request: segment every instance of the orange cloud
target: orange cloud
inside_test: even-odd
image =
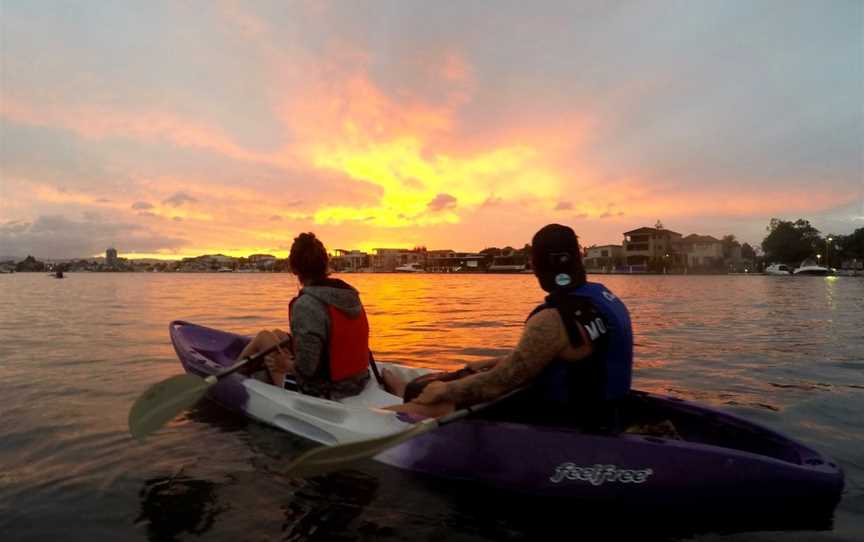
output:
[[[314,183],[323,171],[354,182],[371,193],[361,202],[328,196],[328,205],[293,205],[294,195],[279,197],[277,189],[219,185],[207,180],[174,177],[170,172],[159,178],[141,180],[135,192],[106,203],[90,194],[57,190],[44,183],[31,192],[34,200],[59,205],[97,206],[124,212],[145,211],[154,228],[187,230],[196,241],[188,254],[210,251],[243,255],[284,246],[300,226],[325,231],[336,244],[359,230],[367,237],[353,246],[411,246],[436,237],[449,243],[456,224],[491,224],[501,232],[504,219],[518,214],[519,227],[549,220],[601,219],[636,226],[636,221],[724,215],[758,217],[829,209],[855,200],[853,196],[785,187],[772,193],[741,189],[729,194],[717,188],[699,186],[682,191],[683,179],[657,180],[638,172],[615,173],[595,164],[586,149],[599,132],[610,129],[610,111],[588,111],[576,96],[563,112],[531,105],[500,112],[493,122],[467,126],[462,115],[476,97],[478,72],[463,53],[450,45],[403,60],[420,82],[407,80],[386,85],[375,79],[373,57],[356,43],[325,41],[323,58],[290,41],[278,40],[270,21],[247,11],[243,2],[222,3],[224,22],[250,42],[272,84],[260,90],[289,134],[278,152],[262,152],[240,145],[230,133],[206,120],[190,119],[176,112],[141,109],[126,111],[97,105],[62,107],[59,102],[32,103],[3,96],[0,115],[10,122],[68,130],[90,140],[127,138],[207,151],[257,167],[261,164],[310,174],[305,183]],[[623,86],[596,103],[615,104],[617,119],[638,113],[646,94],[664,93],[670,82],[657,79]],[[179,185],[195,200],[179,206],[169,204]],[[151,208],[131,209],[137,200],[150,202]],[[0,209],[11,209],[11,202],[0,202]],[[746,186],[739,179],[727,186]],[[500,222],[483,222],[488,216]]]
[[[406,93],[387,94],[368,76],[369,59],[355,49],[337,49],[300,94],[287,97],[280,106],[280,117],[298,134],[298,151],[305,162],[316,168],[341,172],[353,179],[367,182],[381,188],[382,195],[376,204],[327,206],[318,209],[314,216],[318,224],[340,224],[346,221],[361,222],[381,227],[407,227],[459,222],[464,214],[481,205],[494,193],[498,198],[522,198],[555,197],[560,189],[560,178],[543,164],[542,152],[528,142],[508,141],[501,144],[479,145],[467,152],[460,151],[453,135],[459,107],[467,99],[464,93],[470,86],[471,70],[467,62],[455,52],[447,52],[431,64],[437,76],[448,81],[442,101],[433,104]],[[429,213],[428,203],[439,193],[451,194],[459,203],[439,213]]]
[[[180,147],[195,148],[211,151],[236,160],[264,163],[279,166],[287,166],[293,163],[289,153],[262,153],[250,151],[233,142],[230,137],[220,129],[203,123],[184,119],[175,114],[157,111],[126,111],[93,105],[68,107],[45,103],[36,105],[5,97],[0,104],[0,117],[15,123],[69,130],[87,139],[132,138],[147,141],[165,141]]]

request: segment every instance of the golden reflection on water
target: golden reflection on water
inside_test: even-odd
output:
[[[482,276],[444,278],[440,275],[415,274],[383,276],[355,275],[341,277],[356,287],[360,292],[370,318],[372,347],[379,359],[440,368],[448,367],[481,357],[495,355],[515,345],[523,319],[534,305],[542,301],[542,293],[536,286],[532,289],[533,276],[492,277]]]
[[[128,524],[128,504],[141,488],[136,475],[154,478],[175,472],[180,465],[244,472],[261,450],[247,441],[286,445],[276,456],[294,453],[290,439],[255,424],[244,425],[223,411],[193,410],[170,424],[149,444],[133,443],[127,432],[127,408],[150,384],[182,371],[168,339],[168,323],[176,318],[249,335],[262,328],[288,328],[288,304],[299,285],[290,274],[104,274],[70,273],[62,282],[34,272],[0,276],[0,375],[0,389],[6,402],[0,420],[0,462],[9,476],[0,476],[0,510],[13,510],[30,525],[52,513],[64,527],[111,510],[110,526]],[[636,348],[634,386],[728,408],[819,445],[844,463],[849,487],[861,487],[864,474],[860,467],[860,407],[864,384],[864,337],[861,333],[864,280],[852,278],[729,276],[597,276],[629,306],[634,325]],[[340,277],[358,288],[370,318],[373,348],[378,359],[448,369],[470,360],[503,353],[515,344],[527,314],[545,296],[531,275],[399,275],[353,274]],[[223,435],[233,424],[241,428],[234,439]],[[261,495],[253,492],[242,502],[252,502]]]
[[[862,281],[852,278],[725,276],[591,276],[603,282],[627,304],[633,317],[636,347],[636,386],[655,391],[688,390],[713,397],[716,402],[764,403],[767,381],[788,383],[790,369],[801,382],[832,381],[832,360],[853,367],[861,361],[860,310],[864,297]],[[179,319],[249,335],[263,328],[288,329],[288,303],[300,287],[291,274],[99,274],[71,273],[63,282],[28,273],[1,278],[11,286],[0,293],[4,305],[24,308],[0,317],[0,331],[21,351],[47,365],[106,363],[154,382],[180,370],[168,338],[168,322]],[[345,274],[339,277],[358,288],[370,319],[372,347],[377,359],[438,368],[452,368],[475,359],[502,354],[515,345],[527,315],[545,296],[532,275]],[[6,366],[7,382],[27,383],[34,369]],[[97,372],[78,382],[86,390],[113,375]],[[59,386],[69,373],[47,372],[40,378]],[[774,391],[767,400],[782,407]]]

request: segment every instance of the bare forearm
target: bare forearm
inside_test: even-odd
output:
[[[480,361],[472,362],[466,364],[467,367],[473,371],[478,372],[487,370],[493,368],[498,365],[501,361],[505,360],[510,354],[505,355]]]
[[[503,358],[492,369],[447,384],[445,398],[460,405],[473,404],[490,400],[523,386],[534,380],[567,344],[566,333],[556,311],[544,311],[530,320],[515,350]]]
[[[446,400],[460,405],[481,403],[492,399],[508,391],[499,377],[495,373],[495,369],[487,371],[483,372],[455,381],[447,383],[447,392],[445,396]]]
[[[447,398],[458,404],[475,404],[493,399],[527,384],[531,381],[544,369],[546,364],[527,361],[518,349],[502,359],[490,370],[462,379],[448,383],[447,390]]]

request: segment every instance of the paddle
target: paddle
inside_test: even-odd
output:
[[[372,457],[394,446],[443,426],[462,419],[471,414],[482,411],[511,397],[526,388],[522,387],[490,401],[455,411],[440,418],[425,418],[405,431],[381,437],[338,445],[317,447],[304,453],[289,464],[284,474],[292,477],[303,478],[316,476],[348,467],[353,462]]]
[[[174,376],[153,385],[134,402],[129,412],[128,423],[130,432],[136,439],[141,440],[196,403],[204,396],[209,388],[223,378],[237,371],[247,365],[258,361],[280,348],[289,346],[291,340],[290,336],[280,342],[257,353],[242,359],[218,373],[203,378],[193,374],[186,374]]]

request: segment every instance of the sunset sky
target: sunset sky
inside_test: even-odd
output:
[[[864,225],[864,3],[859,1],[421,2],[417,1],[123,2],[0,0],[2,70],[0,119],[0,256],[62,258],[96,255],[113,245],[126,257],[178,257],[220,252],[237,256],[263,252],[284,256],[298,231],[315,231],[330,249],[414,246],[468,250],[527,243],[536,229],[550,221],[572,225],[585,244],[621,243],[622,232],[659,221],[680,233],[731,234],[758,244],[770,218],[808,218],[823,232],[847,233]]]

